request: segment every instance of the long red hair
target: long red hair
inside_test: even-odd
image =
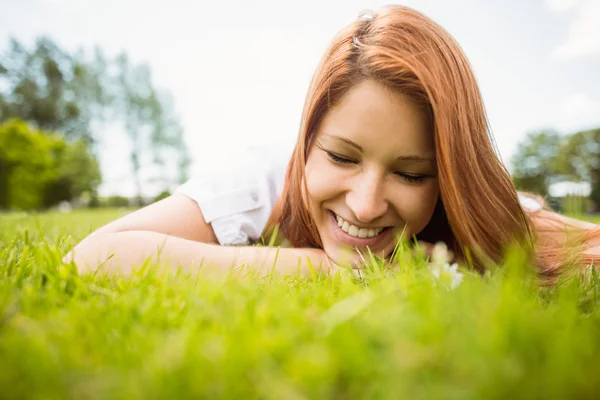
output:
[[[553,277],[560,268],[559,254],[544,240],[543,249],[535,244],[540,243],[530,217],[520,205],[517,192],[505,167],[497,155],[478,85],[466,56],[454,38],[440,26],[419,12],[403,6],[388,6],[376,13],[363,15],[340,32],[327,49],[314,75],[306,98],[298,140],[288,166],[284,189],[267,224],[267,232],[272,232],[276,224],[281,234],[295,247],[322,247],[320,238],[312,219],[303,187],[307,152],[323,118],[353,86],[366,79],[374,80],[425,105],[432,119],[440,192],[440,198],[433,216],[427,227],[417,235],[417,239],[430,242],[444,241],[460,260],[470,259],[474,267],[481,271],[491,262],[498,264],[507,245],[516,243],[536,259],[544,276]]]

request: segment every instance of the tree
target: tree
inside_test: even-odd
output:
[[[54,147],[56,162],[56,171],[54,179],[47,186],[44,195],[44,207],[50,207],[64,201],[69,201],[73,199],[80,198],[83,194],[88,193],[95,196],[97,188],[101,182],[101,175],[99,163],[91,152],[88,145],[82,138],[71,143],[63,141],[58,142]]]
[[[149,164],[155,164],[163,166],[170,160],[178,160],[179,180],[185,179],[189,158],[183,142],[183,131],[173,110],[171,98],[165,93],[158,91],[153,84],[150,69],[145,65],[132,65],[125,54],[121,54],[116,60],[117,73],[114,82],[115,109],[123,122],[127,134],[132,146],[130,157],[134,181],[136,186],[138,206],[143,205],[142,192],[142,169]]]
[[[51,148],[55,145],[49,138],[30,129],[23,121],[14,121],[0,126],[0,209],[31,209],[40,208],[43,203],[43,193],[47,184],[53,179],[52,156]]]
[[[41,37],[36,40],[33,50],[28,50],[15,39],[11,39],[8,50],[0,56],[0,87],[2,91],[0,97],[0,121],[6,121],[12,118],[19,118],[43,131],[63,133],[68,139],[83,139],[90,143],[95,140],[92,125],[93,120],[101,118],[102,112],[109,101],[103,89],[103,78],[107,64],[101,52],[96,50],[94,59],[88,62],[82,52],[72,55],[62,50],[48,37]]]
[[[183,130],[168,93],[155,88],[149,68],[145,65],[132,65],[124,53],[113,59],[107,59],[98,48],[90,59],[82,50],[72,54],[68,53],[47,37],[39,37],[31,51],[14,39],[10,39],[9,49],[0,56],[0,123],[17,117],[43,132],[59,132],[70,143],[80,139],[91,145],[90,149],[95,155],[103,141],[103,122],[110,121],[109,129],[115,129],[117,124],[122,124],[123,130],[132,145],[130,159],[140,205],[144,172],[153,170],[145,167],[157,166],[150,179],[163,182],[166,189],[174,181],[181,182],[186,179],[189,160],[183,140]],[[54,193],[49,197],[56,198],[59,193]]]
[[[572,181],[586,181],[590,183],[591,187],[590,199],[594,202],[596,209],[600,209],[600,129],[595,129],[578,132],[569,136],[568,139],[561,149],[559,159],[559,166],[567,175]]]
[[[558,158],[561,147],[564,140],[557,132],[550,130],[534,132],[529,133],[521,144],[512,159],[513,172],[512,177],[516,187],[520,190],[532,192],[546,196],[553,177],[557,177],[563,173],[558,162]]]
[[[89,152],[87,143],[82,139],[70,144],[58,135],[33,129],[23,121],[14,119],[0,126],[0,209],[41,209],[55,205],[63,200],[69,200],[80,195],[86,191],[94,191],[100,182],[101,178],[99,168],[95,158]]]

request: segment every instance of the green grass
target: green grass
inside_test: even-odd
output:
[[[581,214],[577,215],[577,214],[571,216],[574,218],[585,220],[598,224],[600,224],[600,214],[596,213],[598,214],[591,214],[593,215],[585,214]]]
[[[0,399],[79,399],[232,398],[293,399],[316,398],[351,399],[365,398],[414,399],[597,398],[600,391],[600,282],[592,273],[563,282],[555,289],[538,288],[531,282],[518,254],[508,255],[506,265],[482,278],[464,270],[464,281],[452,291],[446,283],[434,279],[424,259],[401,253],[402,268],[389,272],[374,261],[361,278],[317,275],[309,279],[273,276],[260,278],[186,276],[147,266],[129,278],[101,275],[78,276],[71,266],[61,264],[61,257],[70,246],[95,228],[119,215],[120,211],[82,212],[68,214],[0,215]]]

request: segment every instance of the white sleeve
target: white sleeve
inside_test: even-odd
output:
[[[285,168],[273,158],[272,154],[259,147],[252,147],[237,159],[194,177],[176,189],[175,193],[184,194],[197,202],[207,223],[211,225],[220,244],[225,245],[240,245],[249,244],[258,240],[269,218],[275,203],[282,189]]]
[[[519,200],[522,207],[531,212],[537,211],[541,209],[542,205],[537,201],[529,197],[524,196],[520,194],[518,194]]]

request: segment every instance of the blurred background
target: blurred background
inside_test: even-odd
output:
[[[136,207],[170,194],[181,182],[230,159],[253,143],[272,146],[288,154],[296,140],[303,103],[314,69],[332,37],[364,9],[376,10],[389,2],[366,0],[307,1],[297,2],[274,1],[110,0],[0,0],[0,210],[39,210],[57,207],[66,212],[75,207]],[[545,195],[556,210],[577,213],[600,212],[600,0],[533,0],[527,1],[421,0],[400,2],[425,13],[448,30],[462,46],[470,60],[479,83],[500,155],[518,188]]]

